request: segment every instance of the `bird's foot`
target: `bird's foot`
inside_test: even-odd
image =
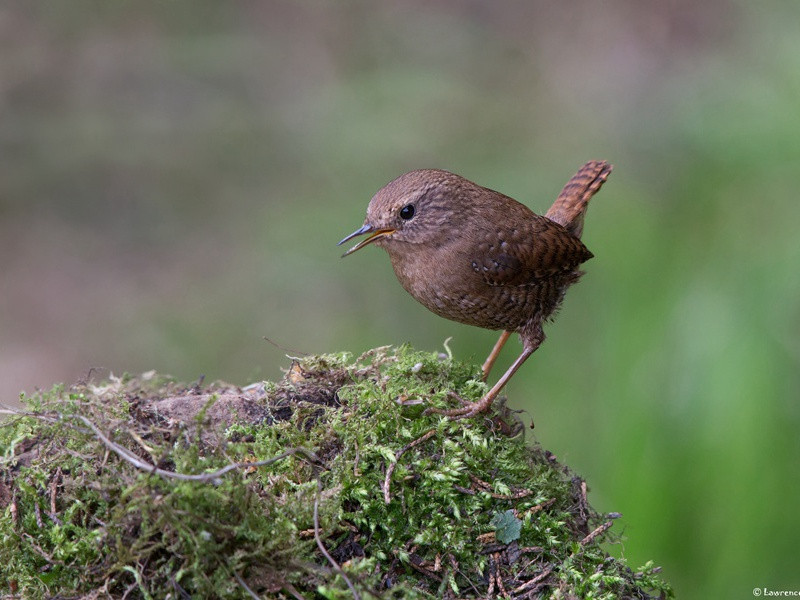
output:
[[[449,396],[458,400],[462,405],[459,409],[446,410],[435,408],[428,408],[424,413],[430,413],[441,414],[451,418],[459,419],[473,417],[485,412],[490,408],[495,396],[487,394],[477,402],[472,402],[464,399],[453,392],[449,392]]]

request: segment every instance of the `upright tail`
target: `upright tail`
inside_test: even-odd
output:
[[[591,161],[583,165],[564,187],[558,197],[545,216],[551,220],[561,225],[579,239],[582,235],[584,216],[590,199],[602,186],[614,167],[605,161]]]

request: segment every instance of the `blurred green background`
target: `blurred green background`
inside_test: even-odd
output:
[[[800,5],[793,1],[757,4],[727,0],[647,2],[414,1],[398,2],[127,2],[19,0],[3,2],[0,12],[0,392],[6,403],[25,390],[79,380],[92,367],[133,372],[154,368],[191,381],[202,375],[238,383],[278,378],[287,352],[354,351],[408,341],[419,349],[439,350],[447,336],[456,357],[482,362],[497,334],[441,320],[417,304],[398,286],[384,252],[370,248],[342,261],[335,243],[362,223],[368,199],[384,183],[413,167],[447,168],[544,211],[573,172],[587,159],[609,159],[617,168],[588,211],[584,240],[595,255],[582,282],[570,291],[558,321],[547,328],[548,340],[509,385],[510,404],[535,416],[535,437],[589,480],[597,509],[623,512],[621,551],[635,566],[654,558],[681,598],[750,598],[754,587],[800,590],[797,538],[800,527],[800,252],[797,180],[800,173]],[[499,373],[520,349],[516,341],[505,350]]]

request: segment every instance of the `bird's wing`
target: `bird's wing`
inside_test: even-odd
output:
[[[540,215],[532,215],[515,226],[504,227],[496,223],[487,231],[478,245],[478,251],[472,261],[472,268],[480,274],[486,283],[493,286],[516,285],[524,285],[538,279],[546,279],[561,273],[574,270],[583,262],[593,256],[579,239],[568,232],[561,226]]]

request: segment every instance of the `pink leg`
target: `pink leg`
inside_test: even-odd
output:
[[[482,381],[487,381],[490,372],[503,347],[511,335],[511,331],[503,331],[500,336],[489,355],[482,366]]]
[[[464,406],[460,408],[447,411],[436,409],[428,409],[428,412],[443,414],[450,417],[462,418],[475,416],[488,410],[494,400],[510,379],[520,367],[541,344],[544,339],[544,333],[539,329],[535,334],[527,339],[523,339],[523,351],[498,381],[479,401],[472,403],[464,402]]]

